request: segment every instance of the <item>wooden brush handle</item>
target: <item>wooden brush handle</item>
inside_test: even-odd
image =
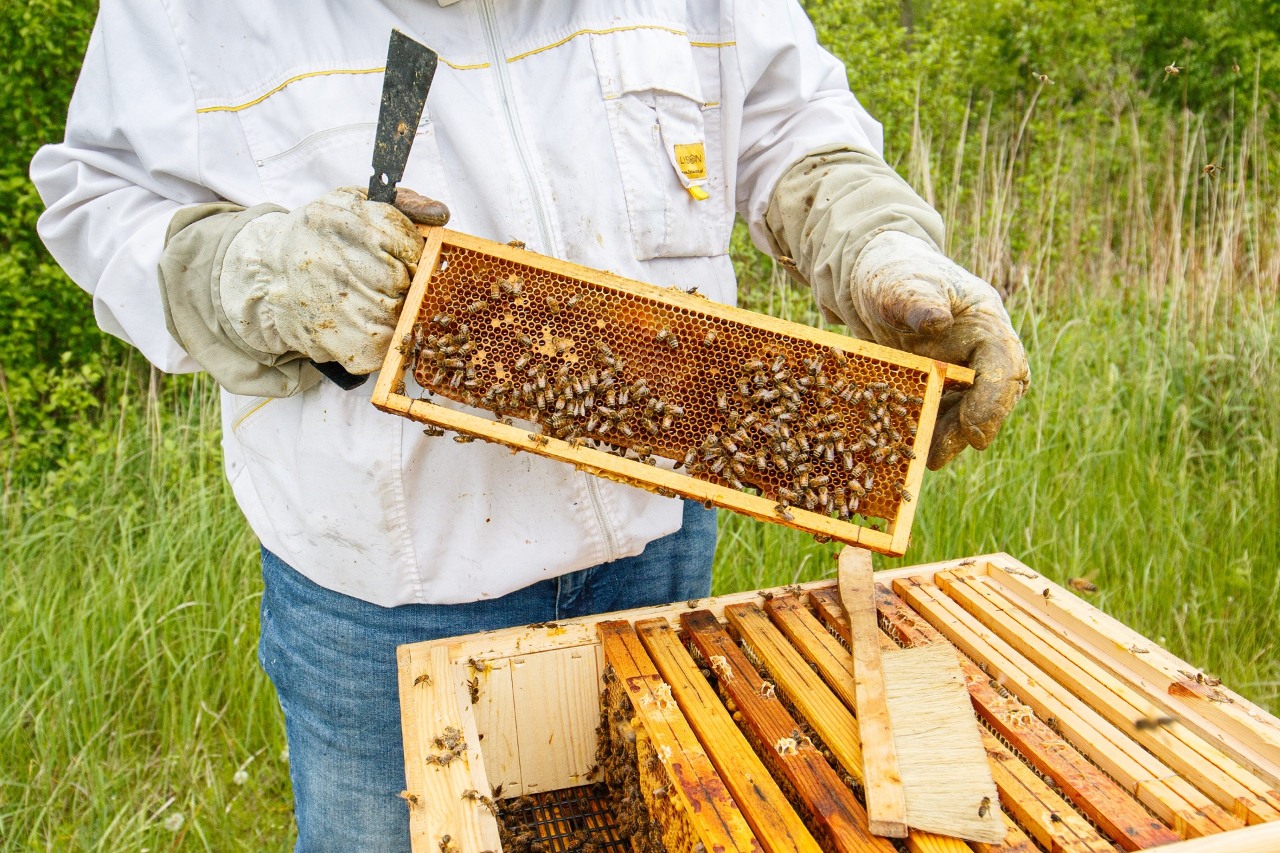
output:
[[[838,585],[840,597],[849,619],[851,628],[856,708],[864,768],[864,785],[870,830],[877,835],[902,839],[907,835],[905,795],[893,739],[880,654],[871,551],[848,545],[841,552],[838,563]]]

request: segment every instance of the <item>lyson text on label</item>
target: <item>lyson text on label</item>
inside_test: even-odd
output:
[[[674,145],[675,160],[682,174],[689,180],[697,180],[706,178],[705,150],[702,142]]]

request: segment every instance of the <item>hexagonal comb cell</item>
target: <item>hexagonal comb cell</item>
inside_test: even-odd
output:
[[[918,483],[923,470],[912,462],[927,453],[926,391],[931,380],[940,384],[948,366],[665,289],[639,283],[452,232],[445,232],[419,303],[406,307],[401,361],[424,390],[494,413],[502,423],[531,422],[538,435],[652,464],[662,457],[695,478],[769,500],[778,518],[794,525],[797,510],[878,528],[871,518],[894,520]],[[635,484],[666,493],[651,482]]]

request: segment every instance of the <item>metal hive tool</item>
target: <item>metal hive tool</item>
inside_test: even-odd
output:
[[[375,406],[427,424],[569,462],[590,473],[671,496],[677,495],[898,556],[905,551],[943,384],[969,384],[970,370],[724,305],[679,290],[657,287],[441,228],[425,228],[426,248],[373,396]],[[434,394],[493,413],[491,418],[429,402]],[[426,394],[410,397],[408,379]]]

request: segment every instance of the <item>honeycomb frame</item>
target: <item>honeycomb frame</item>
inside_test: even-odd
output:
[[[690,292],[652,285],[443,228],[422,227],[426,244],[370,402],[380,409],[469,439],[477,438],[563,461],[598,477],[703,503],[897,557],[906,551],[942,389],[973,383],[972,370],[714,302]],[[760,430],[783,427],[787,448],[816,437],[828,442],[817,452],[804,451],[802,484],[823,482],[796,496],[786,459],[796,456],[759,444],[753,458],[733,443],[746,429],[745,421]],[[898,418],[895,443],[865,446],[850,420],[859,408],[874,434]],[[639,397],[626,408],[595,399],[599,373]],[[488,411],[489,417],[430,402],[432,394]],[[780,419],[802,418],[810,429],[795,440]],[[591,416],[600,412],[640,412],[623,423]],[[863,476],[875,479],[857,502],[853,490]],[[855,472],[847,489],[836,485],[842,466]],[[684,472],[655,464],[658,458],[673,459]],[[409,396],[408,379],[427,396]]]

